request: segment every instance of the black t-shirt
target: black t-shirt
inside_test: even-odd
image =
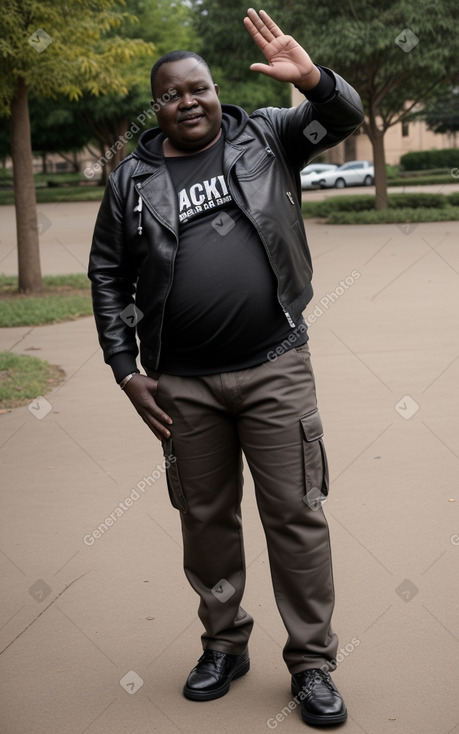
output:
[[[269,353],[295,333],[291,346],[296,347],[306,342],[308,333],[290,327],[277,298],[277,283],[262,242],[252,224],[233,201],[223,174],[223,135],[212,147],[197,154],[167,158],[166,163],[178,195],[180,228],[178,249],[175,261],[172,287],[166,305],[159,370],[166,373],[180,375],[202,375],[248,368],[267,361]]]

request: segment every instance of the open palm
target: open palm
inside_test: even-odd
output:
[[[244,21],[245,25],[255,42],[266,58],[269,64],[255,63],[250,66],[251,70],[262,73],[279,81],[290,82],[301,86],[307,84],[309,89],[316,85],[320,77],[320,73],[305,50],[297,43],[293,37],[284,34],[265,11],[258,13],[250,8]]]

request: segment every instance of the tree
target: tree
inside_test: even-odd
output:
[[[129,91],[127,94],[111,94],[95,101],[86,95],[78,105],[79,113],[90,131],[99,151],[102,171],[102,183],[106,182],[109,173],[126,154],[125,134],[130,128],[137,129],[134,140],[148,127],[154,123],[154,116],[148,116],[143,124],[138,118],[146,111],[150,112],[150,71],[155,61],[166,52],[179,48],[186,49],[196,45],[196,36],[192,27],[192,14],[188,0],[151,0],[147,3],[142,0],[126,0],[126,9],[137,18],[124,32],[126,37],[142,39],[146,42],[154,44],[154,53],[147,57],[133,59],[125,69],[125,74]],[[113,156],[106,162],[106,151],[111,149],[118,140],[123,145],[117,145]]]
[[[123,13],[117,0],[43,0],[12,0],[8,12],[0,14],[0,115],[11,117],[11,148],[13,164],[18,253],[19,291],[27,293],[40,291],[42,286],[35,193],[32,169],[32,155],[28,95],[31,88],[38,97],[53,97],[60,93],[71,99],[78,99],[84,91],[97,95],[115,91],[127,93],[126,84],[118,68],[138,55],[153,51],[151,45],[137,39],[126,39],[108,34],[130,20],[129,14]]]
[[[243,19],[246,13],[247,4],[238,0],[234,0],[229,4],[221,0],[195,0],[193,4],[195,29],[198,37],[195,51],[203,56],[210,67],[214,80],[220,86],[220,100],[224,103],[237,104],[250,112],[262,106],[288,106],[290,102],[290,91],[288,86],[260,74],[255,74],[249,70],[250,64],[258,61],[265,62],[264,57],[254,44],[243,24]],[[263,7],[268,10],[266,2]],[[275,10],[272,17],[276,18]]]
[[[306,5],[298,0],[266,0],[264,7],[282,28],[304,46],[317,63],[333,68],[355,87],[361,95],[366,115],[362,128],[368,135],[372,144],[375,169],[376,205],[379,210],[387,207],[387,188],[384,143],[384,136],[388,129],[408,116],[415,106],[428,100],[437,84],[454,78],[458,67],[457,42],[457,0],[386,0],[382,3],[375,0],[350,0],[344,3],[336,3],[331,0]],[[194,7],[201,18],[206,13],[206,24],[216,23],[215,34],[222,34],[224,0],[200,0]],[[234,0],[231,18],[237,17],[237,30],[241,26],[246,7],[238,0]],[[249,58],[245,57],[245,44],[236,47],[237,61],[246,64],[254,60],[252,48]],[[228,28],[228,34],[236,35],[235,30]],[[206,35],[211,36],[212,30],[208,26]]]
[[[454,139],[459,129],[459,87],[455,83],[453,86],[436,89],[431,99],[429,99],[423,108],[414,115],[419,118],[425,121],[429,129],[437,133],[452,134]]]
[[[82,121],[78,113],[77,103],[70,101],[64,97],[54,100],[29,96],[29,106],[31,125],[32,152],[41,154],[43,161],[43,173],[46,173],[46,154],[58,152],[64,159],[73,163],[76,173],[78,168],[74,155],[79,151],[89,142],[91,135],[86,126]],[[67,153],[74,154],[72,160],[68,157]]]

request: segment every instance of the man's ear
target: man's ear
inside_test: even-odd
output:
[[[214,84],[214,87],[216,95],[219,96],[219,92],[220,90],[218,84]]]

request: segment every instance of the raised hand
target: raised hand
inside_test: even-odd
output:
[[[244,24],[255,42],[267,60],[269,64],[255,63],[250,66],[250,70],[262,73],[279,81],[290,82],[295,84],[302,89],[312,89],[320,81],[320,72],[314,64],[305,50],[290,36],[284,34],[266,12],[262,10],[258,13],[250,7],[244,20]]]

